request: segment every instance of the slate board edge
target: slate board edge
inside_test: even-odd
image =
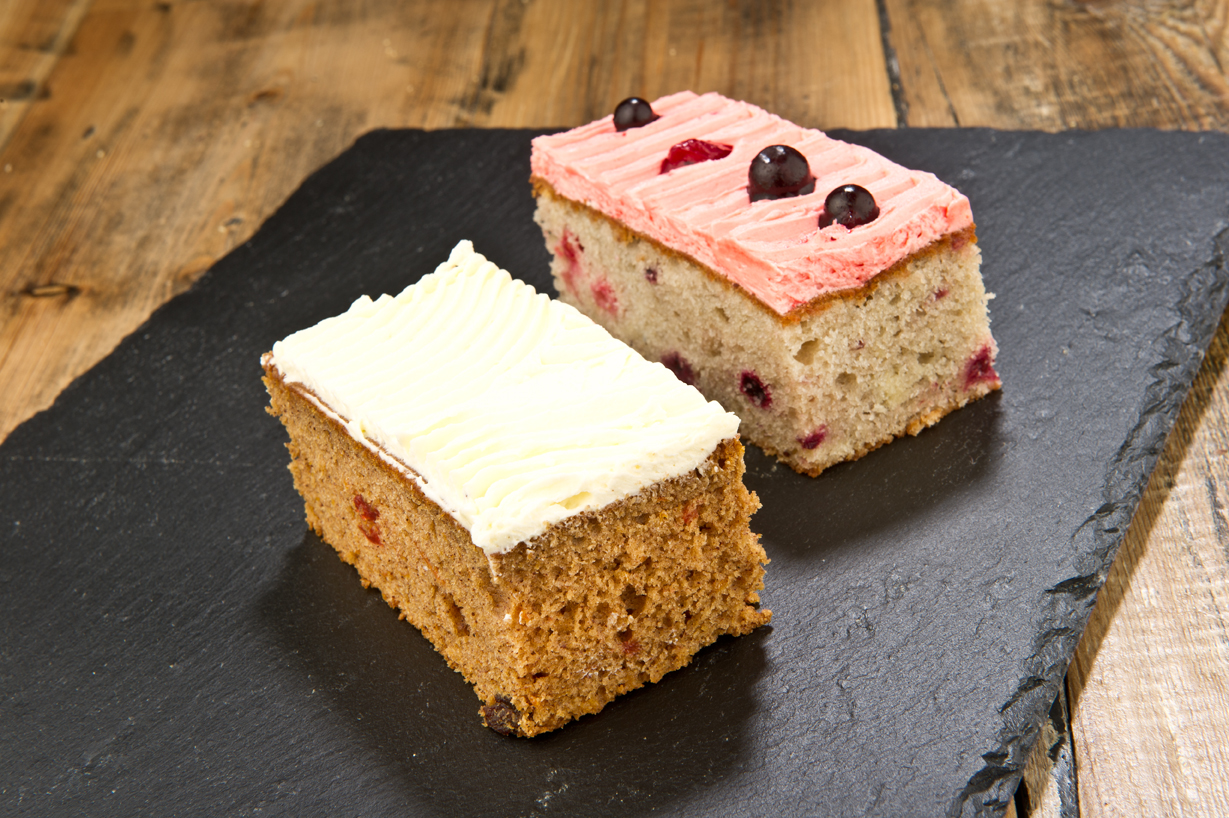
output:
[[[1106,472],[1102,506],[1083,525],[1073,539],[1073,549],[1091,570],[1049,589],[1050,603],[1039,625],[1046,626],[1034,643],[1038,671],[1021,679],[1014,695],[1001,707],[1000,745],[981,754],[986,764],[949,803],[947,816],[1001,815],[1011,802],[1034,744],[1065,679],[1069,659],[1081,639],[1100,591],[1177,417],[1199,371],[1229,299],[1229,276],[1224,265],[1229,236],[1228,228],[1213,238],[1214,255],[1185,283],[1186,292],[1177,307],[1182,318],[1163,334],[1171,359],[1152,367],[1153,379],[1147,394],[1161,396],[1149,402]],[[203,294],[218,278],[216,271],[232,255],[249,252],[265,230],[279,224],[279,217],[334,163],[369,140],[416,129],[377,129],[365,132],[335,158],[311,173],[247,240],[218,259],[188,289],[164,303],[102,358],[63,389],[50,407],[40,410],[12,430],[5,443],[63,401],[69,403],[87,376],[111,358],[122,353],[166,313]],[[859,135],[877,131],[832,130],[834,136],[856,142]],[[517,133],[553,133],[559,129],[522,129],[502,128],[483,131]],[[926,130],[978,131],[1011,135],[1012,131],[967,128]],[[1216,304],[1216,309],[1203,314],[1192,306],[1200,302]],[[1079,130],[1052,134],[1085,133]],[[1143,440],[1147,445],[1133,453]],[[473,129],[441,129],[463,132]]]
[[[986,764],[953,800],[948,816],[1002,814],[1013,797],[1041,728],[1065,681],[1069,661],[1081,639],[1102,588],[1179,413],[1198,374],[1229,299],[1229,276],[1224,265],[1229,236],[1228,228],[1213,237],[1214,256],[1184,284],[1186,291],[1177,306],[1181,319],[1162,334],[1170,359],[1152,367],[1153,380],[1145,393],[1152,398],[1105,473],[1104,504],[1086,520],[1072,540],[1077,559],[1094,569],[1046,590],[1051,599],[1034,644],[1034,658],[1044,663],[1038,674],[1022,677],[1016,692],[1002,708],[1003,723],[998,747],[982,756]],[[1199,302],[1216,304],[1216,309],[1203,314],[1193,306]],[[1186,343],[1176,342],[1185,335]]]

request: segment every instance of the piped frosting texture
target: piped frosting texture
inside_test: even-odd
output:
[[[547,298],[474,252],[470,242],[461,242],[441,267],[395,297],[359,298],[348,311],[274,344],[271,360],[286,382],[302,385],[339,418],[353,437],[391,456],[428,496],[470,531],[474,543],[489,553],[504,552],[569,516],[604,506],[655,483],[700,467],[720,441],[736,435],[738,420],[658,364],[648,362],[570,306]]]
[[[866,148],[835,140],[816,130],[798,127],[753,105],[716,95],[681,92],[651,103],[660,119],[641,127],[617,133],[609,116],[574,130],[533,139],[532,172],[563,196],[591,207],[728,278],[781,315],[830,293],[861,286],[893,264],[947,235],[974,225],[967,197],[927,172],[907,170]],[[816,179],[814,193],[791,198],[751,202],[746,189],[749,164],[763,148],[776,144],[790,145],[804,154]],[[817,225],[828,192],[849,183],[869,189],[881,209],[879,217],[869,224],[851,229],[835,224],[822,229]],[[661,162],[674,144],[693,138],[734,146],[729,156],[660,173]]]

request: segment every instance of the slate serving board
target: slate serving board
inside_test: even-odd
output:
[[[947,418],[935,428],[810,480],[748,449],[748,482],[764,503],[754,522],[772,559],[763,600],[776,614],[771,628],[705,649],[690,666],[557,733],[529,741],[503,738],[481,727],[472,690],[307,528],[287,470],[282,426],[265,414],[258,358],[278,338],[344,309],[357,295],[396,292],[435,266],[461,238],[540,289],[551,290],[527,181],[529,131],[374,132],[310,178],[260,230],[0,446],[0,811],[6,814],[177,815],[931,815],[994,814],[1005,807],[1146,480],[1229,296],[1223,258],[1229,202],[1229,137],[1141,131],[1048,134],[960,130],[842,133],[907,165],[931,170],[969,194],[978,223],[1004,390]]]

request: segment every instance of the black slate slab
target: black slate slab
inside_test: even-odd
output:
[[[545,249],[530,216],[527,131],[373,132],[310,179],[262,229],[0,446],[0,812],[9,815],[749,815],[956,815],[1000,812],[1051,703],[1105,573],[1229,295],[1223,258],[1229,202],[1229,137],[1137,131],[1056,134],[904,130],[845,134],[909,165],[931,170],[968,193],[977,217],[1004,389],[921,434],[809,480],[748,449],[749,481],[765,506],[754,520],[772,560],[764,600],[775,612],[773,627],[705,649],[691,666],[555,734],[532,740],[503,739],[479,726],[476,697],[427,644],[308,531],[287,471],[282,426],[265,414],[258,358],[276,339],[341,310],[362,293],[396,292],[440,262],[461,237],[538,288],[549,289]]]

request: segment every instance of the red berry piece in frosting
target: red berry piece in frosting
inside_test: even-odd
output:
[[[803,448],[807,450],[812,450],[818,447],[825,440],[827,433],[827,426],[821,425],[804,438],[799,438],[798,441]]]
[[[783,145],[773,145],[764,149],[752,160],[748,175],[748,191],[751,201],[766,199],[777,199],[812,193],[815,181],[805,157],[794,148]]]
[[[709,142],[697,139],[687,139],[672,146],[660,166],[660,174],[664,174],[679,167],[724,158],[732,152],[732,146],[726,144]]]
[[[993,367],[992,355],[989,345],[983,347],[967,362],[965,370],[965,388],[967,389],[980,382],[998,381],[999,377]]]
[[[871,193],[861,186],[850,184],[836,188],[826,197],[824,210],[819,217],[819,226],[823,228],[835,223],[851,228],[867,224],[876,219],[880,214],[880,210]]]
[[[695,376],[694,371],[690,364],[677,352],[669,352],[661,357],[661,363],[673,372],[680,381],[689,385],[695,385]]]
[[[660,118],[653,111],[649,103],[639,97],[630,97],[620,102],[614,112],[613,119],[616,130],[621,132],[648,124]]]
[[[767,385],[754,373],[750,371],[742,371],[740,379],[740,390],[749,401],[761,409],[769,409],[772,403],[771,393]]]

